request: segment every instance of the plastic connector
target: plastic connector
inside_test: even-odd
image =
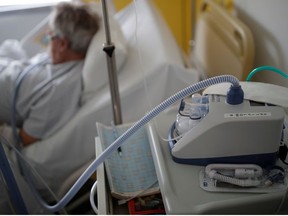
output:
[[[243,103],[244,98],[244,94],[243,90],[240,85],[238,86],[234,86],[232,84],[229,90],[228,89],[226,101],[229,104],[233,105],[237,105]]]

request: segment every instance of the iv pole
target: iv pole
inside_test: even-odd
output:
[[[110,91],[113,113],[114,123],[117,125],[122,124],[122,117],[120,99],[119,94],[118,81],[116,71],[116,66],[115,55],[114,53],[115,47],[111,40],[109,22],[106,3],[106,0],[101,0],[102,4],[103,17],[106,37],[106,43],[103,44],[104,47],[103,50],[106,54],[107,66],[109,78]]]

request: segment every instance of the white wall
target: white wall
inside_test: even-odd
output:
[[[288,0],[235,0],[236,15],[250,27],[253,33],[255,41],[255,63],[254,68],[265,65],[270,65],[276,67],[284,72],[288,75],[288,4]],[[255,81],[267,82],[288,87],[288,80],[277,74],[272,72],[264,71],[266,72],[258,72],[253,79]]]

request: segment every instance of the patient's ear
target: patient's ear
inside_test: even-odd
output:
[[[53,63],[53,64],[57,64],[62,63],[68,60],[69,60],[70,53],[72,53],[69,45],[69,41],[65,38],[59,38],[61,37],[53,39],[49,45],[49,49],[52,57]]]
[[[62,52],[70,49],[70,41],[69,43],[68,39],[64,38],[59,38],[59,51]]]

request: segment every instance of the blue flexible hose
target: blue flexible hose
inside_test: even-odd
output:
[[[116,140],[106,149],[102,152],[98,158],[94,160],[91,164],[78,179],[72,187],[60,201],[54,205],[48,205],[39,195],[36,190],[32,185],[33,183],[30,178],[27,178],[26,178],[34,195],[42,206],[49,211],[54,212],[60,211],[61,209],[65,207],[68,203],[76,194],[84,184],[96,170],[101,163],[115,151],[131,136],[139,129],[155,117],[161,112],[176,102],[196,92],[197,92],[217,83],[228,82],[232,83],[232,87],[240,87],[238,79],[233,76],[229,75],[223,75],[207,79],[192,85],[180,91],[163,102],[157,106],[148,113],[137,122]],[[16,87],[15,94],[13,98],[14,104],[13,102],[14,115],[16,111],[15,103],[20,86],[23,79],[34,67],[32,67],[27,69],[17,81]],[[14,127],[15,137],[19,137],[18,136],[15,124],[12,128]],[[24,167],[24,175],[27,177],[27,173]],[[12,118],[15,123],[15,115]],[[44,60],[42,63],[46,62],[48,60]]]
[[[139,129],[155,117],[161,112],[177,101],[183,98],[217,83],[228,82],[232,83],[232,86],[239,87],[239,83],[238,79],[233,76],[229,75],[223,75],[204,80],[190,86],[180,91],[163,102],[157,106],[148,113],[132,126],[116,140],[107,148],[100,154],[98,158],[96,158],[78,179],[75,183],[66,194],[59,202],[52,206],[47,205],[44,201],[40,203],[48,210],[54,212],[58,211],[65,207],[68,203],[76,194],[84,184],[96,170],[101,163],[115,151],[131,136]]]

